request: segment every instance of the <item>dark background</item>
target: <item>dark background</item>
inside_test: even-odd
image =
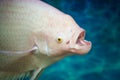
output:
[[[92,45],[92,49],[88,54],[84,55],[76,55],[67,57],[56,63],[52,65],[46,69],[45,70],[39,79],[40,80],[120,80],[120,31],[120,0],[42,0],[45,2],[57,8],[63,12],[68,14],[72,16],[78,24],[79,25],[85,29],[87,33],[86,34],[86,39],[92,41],[93,47]]]

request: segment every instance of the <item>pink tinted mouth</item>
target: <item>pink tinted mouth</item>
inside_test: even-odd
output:
[[[91,42],[86,40],[84,40],[85,36],[85,31],[82,31],[79,35],[76,41],[76,44],[80,44],[78,45],[83,46],[85,45],[90,46],[91,44]]]

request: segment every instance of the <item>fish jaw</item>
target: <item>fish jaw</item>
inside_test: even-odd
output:
[[[83,31],[79,31],[76,33],[75,40],[73,42],[72,40],[70,46],[69,50],[70,52],[78,54],[84,54],[89,52],[91,48],[92,44],[91,42],[84,39],[85,37],[85,30],[81,30]]]

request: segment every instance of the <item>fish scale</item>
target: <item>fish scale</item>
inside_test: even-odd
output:
[[[0,47],[1,50],[25,50],[31,47],[32,45],[31,46],[29,42],[28,36],[30,36],[30,28],[31,30],[29,23],[23,21],[25,20],[29,20],[27,15],[26,18],[23,14],[19,13],[19,9],[17,13],[16,8],[15,11],[12,12],[11,9],[9,12],[11,13],[7,13],[3,11],[1,12],[3,13],[0,13],[1,16],[0,17],[1,18],[0,21],[0,26],[1,24],[0,31],[0,38],[1,36],[0,42],[1,46]],[[2,10],[6,10],[7,9],[2,9]],[[24,25],[24,29],[22,28]],[[14,8],[13,9],[14,11]],[[1,8],[0,10],[1,11]],[[25,44],[27,45],[24,45]]]
[[[2,51],[3,50],[25,50],[31,47],[29,47],[30,45],[30,43],[28,42],[30,42],[28,38],[27,37],[31,35],[29,34],[28,33],[25,29],[23,29],[20,27],[16,28],[18,27],[12,27],[14,26],[10,27],[7,29],[3,29],[1,26],[0,29],[0,37],[1,37],[0,41],[1,47],[0,45]],[[4,28],[7,28],[7,27],[4,26]],[[11,29],[14,28],[14,31]],[[29,45],[24,45],[24,44],[28,44]],[[19,43],[16,42],[19,41]]]

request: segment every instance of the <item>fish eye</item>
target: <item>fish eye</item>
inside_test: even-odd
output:
[[[58,37],[57,41],[58,43],[62,43],[63,41],[64,40],[60,37]]]

